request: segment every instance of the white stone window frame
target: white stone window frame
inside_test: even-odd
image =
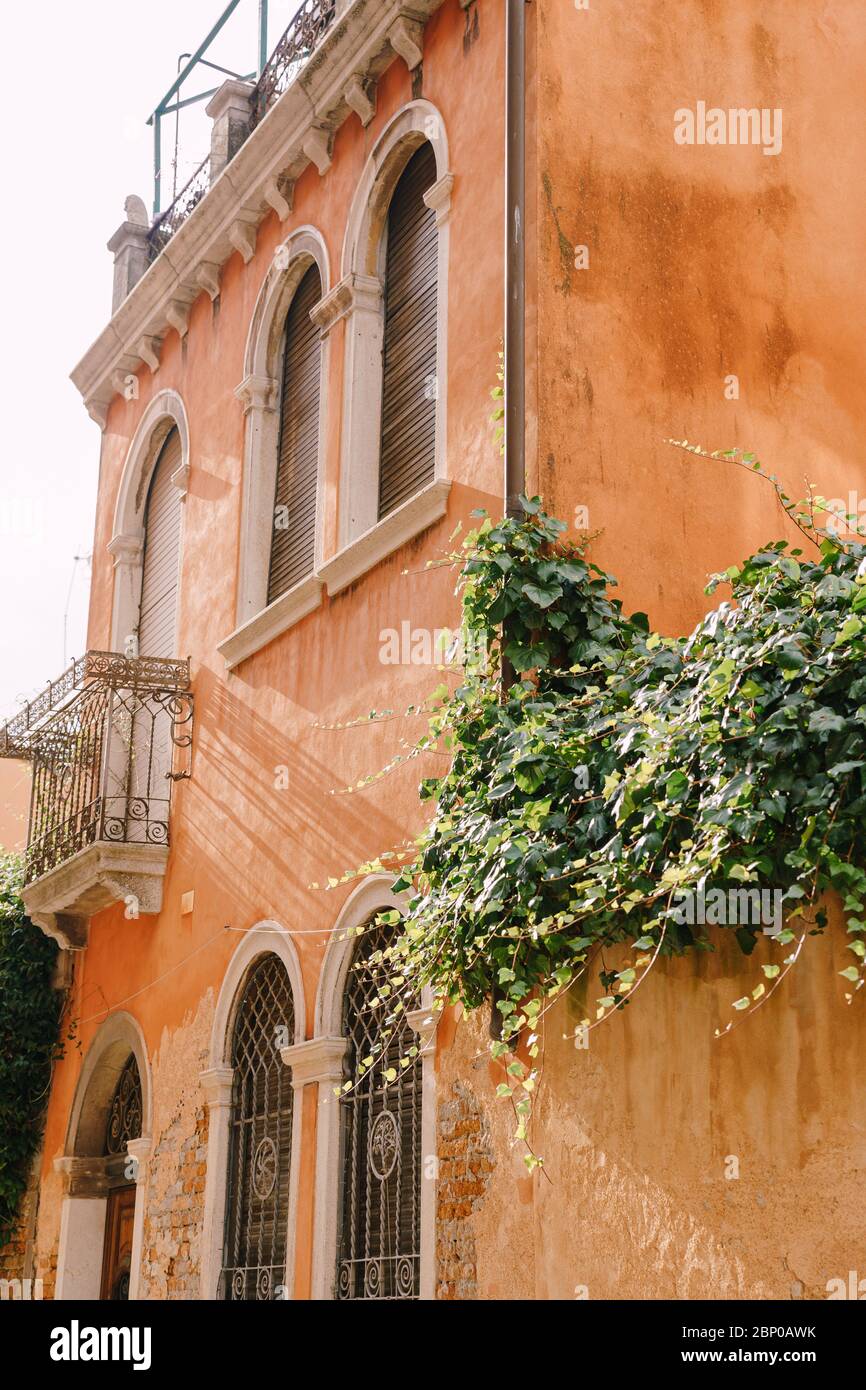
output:
[[[320,308],[319,319],[326,334],[336,321],[345,320],[345,351],[338,523],[338,551],[319,571],[331,594],[338,593],[383,559],[445,515],[450,484],[447,463],[447,388],[449,224],[453,183],[445,122],[439,110],[429,101],[420,98],[407,104],[389,121],[372,150],[355,193],[346,228],[342,258],[342,278]],[[380,521],[378,515],[383,369],[384,293],[387,217],[396,185],[412,154],[424,143],[432,145],[438,178],[424,199],[435,213],[438,236],[437,327],[437,390],[434,480]]]
[[[98,1301],[100,1297],[108,1199],[105,1180],[105,1157],[92,1151],[103,1146],[107,1120],[119,1076],[130,1054],[136,1058],[142,1093],[141,1136],[128,1144],[128,1156],[135,1160],[135,1199],[130,1274],[129,1300],[137,1300],[139,1293],[149,1162],[152,1144],[153,1100],[152,1075],[144,1035],[138,1021],[126,1011],[115,1012],[101,1025],[89,1047],[77,1083],[68,1123],[63,1155],[54,1160],[54,1169],[62,1175],[64,1188],[61,1204],[56,1299]]]
[[[280,426],[280,403],[286,318],[302,278],[314,263],[318,268],[324,301],[330,289],[329,258],[324,238],[317,229],[307,224],[292,231],[278,247],[257,299],[248,334],[244,359],[244,376],[235,393],[243,404],[245,417],[239,565],[235,631],[217,647],[230,670],[320,606],[324,584],[318,574],[323,556],[322,526],[325,466],[328,372],[328,336],[321,335],[318,450],[314,562],[314,571],[268,605],[267,596],[273,533]]]
[[[151,481],[165,440],[174,427],[178,430],[181,447],[181,463],[171,479],[185,501],[188,491],[190,468],[190,441],[188,416],[181,396],[175,390],[162,390],[155,395],[146,408],[133,437],[124,462],[116,504],[112,538],[107,547],[114,560],[113,604],[110,645],[113,651],[125,652],[128,638],[138,635],[144,556],[146,507]],[[173,650],[177,656],[181,593],[179,587]],[[182,524],[178,559],[179,575],[182,571],[184,530]]]
[[[298,954],[289,932],[275,920],[263,920],[247,932],[231,958],[220,988],[211,1034],[208,1067],[199,1075],[209,1113],[209,1120],[201,1254],[200,1299],[216,1300],[223,1256],[229,1160],[233,1081],[231,1055],[236,1017],[251,971],[266,955],[277,955],[287,971],[293,998],[295,1044],[304,1038],[306,1013],[303,978]],[[302,1088],[293,1076],[292,1144],[290,1162],[285,1274],[286,1300],[294,1297],[295,1236],[299,1188],[302,1129]]]
[[[395,909],[405,912],[406,900],[391,893],[392,875],[373,875],[365,879],[348,897],[330,934],[321,971],[315,1010],[315,1038],[294,1051],[294,1059],[284,1052],[284,1060],[292,1062],[295,1070],[305,1069],[309,1081],[318,1083],[315,1198],[314,1203],[312,1298],[318,1300],[333,1300],[336,1276],[343,1169],[341,1106],[335,1091],[343,1081],[342,1065],[348,1044],[343,1034],[343,1005],[347,978],[358,938],[353,930],[365,924],[376,911]],[[422,1073],[420,1247],[420,1296],[423,1301],[435,1298],[436,1120],[435,1040],[436,1016],[428,1006],[410,1014],[409,1021],[417,1035]],[[429,992],[425,990],[425,1001],[429,1006]]]

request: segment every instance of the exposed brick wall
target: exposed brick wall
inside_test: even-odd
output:
[[[462,1081],[453,1081],[449,1098],[440,1105],[438,1119],[438,1185],[436,1247],[437,1269],[437,1298],[445,1300],[465,1300],[477,1297],[476,1248],[472,1217],[480,1208],[490,1183],[494,1162],[489,1128],[486,1117],[471,1089]]]
[[[47,1290],[49,1281],[43,1271],[34,1267],[34,1240],[39,1202],[39,1190],[40,1152],[32,1165],[29,1183],[21,1199],[17,1219],[0,1251],[0,1280],[20,1280],[41,1278],[43,1282],[42,1297],[51,1297]],[[50,1286],[53,1295],[54,1273],[53,1269],[50,1278]]]
[[[152,1063],[154,1112],[153,1146],[148,1169],[139,1295],[146,1300],[193,1300],[200,1296],[200,1272],[208,1130],[208,1112],[198,1077],[207,1062],[214,999],[210,990],[200,1003],[196,1015],[170,1034],[166,1031]]]
[[[148,1184],[142,1275],[146,1297],[165,1299],[196,1299],[199,1293],[200,1255],[199,1247],[203,1215],[208,1123],[208,1112],[203,1103],[195,1112],[194,1131],[181,1139],[173,1126],[162,1135],[155,1149],[152,1162],[153,1174]],[[160,1178],[168,1162],[176,1175],[165,1191],[159,1196]]]

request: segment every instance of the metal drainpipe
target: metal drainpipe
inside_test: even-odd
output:
[[[505,298],[506,304],[504,350],[505,439],[504,508],[506,517],[520,518],[523,513],[520,498],[525,490],[525,177],[526,155],[525,130],[525,16],[526,0],[506,0],[507,10],[506,36],[505,265]],[[515,676],[509,664],[503,655],[500,672],[503,696]]]
[[[525,112],[526,63],[525,58],[525,9],[527,0],[506,0],[507,10],[506,34],[505,265],[505,328],[504,351],[505,425],[504,506],[506,517],[520,518],[524,513],[520,499],[525,490],[525,169],[526,165]],[[496,1006],[504,992],[494,985],[491,998],[490,1037],[501,1039],[503,1018]],[[514,679],[514,671],[503,652],[500,664],[500,690],[502,699]],[[503,630],[503,649],[506,634]]]
[[[525,57],[525,0],[507,0],[506,63],[506,278],[505,369],[505,508],[507,517],[522,516],[520,497],[525,488],[525,170],[526,166],[525,107],[526,64]]]

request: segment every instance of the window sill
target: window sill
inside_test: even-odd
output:
[[[450,480],[439,478],[346,546],[317,570],[317,578],[326,584],[329,596],[337,594],[403,545],[412,540],[445,515],[451,484]]]
[[[218,645],[217,649],[224,659],[230,671],[321,605],[323,586],[322,578],[314,574],[295,585],[261,612],[238,628]]]

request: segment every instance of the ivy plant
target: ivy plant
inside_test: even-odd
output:
[[[21,1198],[26,1188],[30,1167],[40,1142],[53,1060],[59,1055],[58,1030],[63,997],[52,985],[58,947],[26,918],[21,898],[22,866],[18,856],[0,855],[0,1247],[7,1241],[17,1217]]]
[[[771,960],[754,989],[733,1005],[742,1012],[762,1005],[797,959],[806,936],[825,930],[827,890],[841,896],[852,962],[842,970],[849,1002],[864,983],[866,892],[866,545],[817,525],[821,497],[795,504],[750,454],[714,454],[677,442],[692,452],[755,471],[772,486],[803,544],[777,539],[710,581],[706,592],[731,591],[687,636],[661,636],[642,612],[627,616],[611,593],[616,581],[588,560],[589,538],[567,539],[565,524],[546,514],[539,500],[523,498],[524,517],[495,521],[481,514],[456,556],[465,632],[471,651],[486,650],[488,661],[461,669],[454,689],[443,684],[431,699],[429,729],[410,754],[447,753],[447,770],[420,785],[432,817],[416,842],[362,867],[364,873],[401,859],[395,890],[410,895],[388,958],[391,982],[380,998],[383,1050],[409,995],[430,984],[439,1002],[458,1002],[471,1011],[491,999],[499,1020],[493,1051],[506,1068],[500,1091],[513,1101],[524,1140],[537,1076],[540,1015],[585,972],[591,959],[601,961],[601,991],[580,1028],[590,1030],[628,1001],[658,956],[713,949],[715,928],[728,929],[747,956],[764,928],[760,919],[698,921],[681,906],[717,887],[770,892],[781,904],[784,921],[769,937]],[[496,679],[503,649],[516,677],[504,692]],[[606,969],[603,948],[615,946],[618,969]]]

